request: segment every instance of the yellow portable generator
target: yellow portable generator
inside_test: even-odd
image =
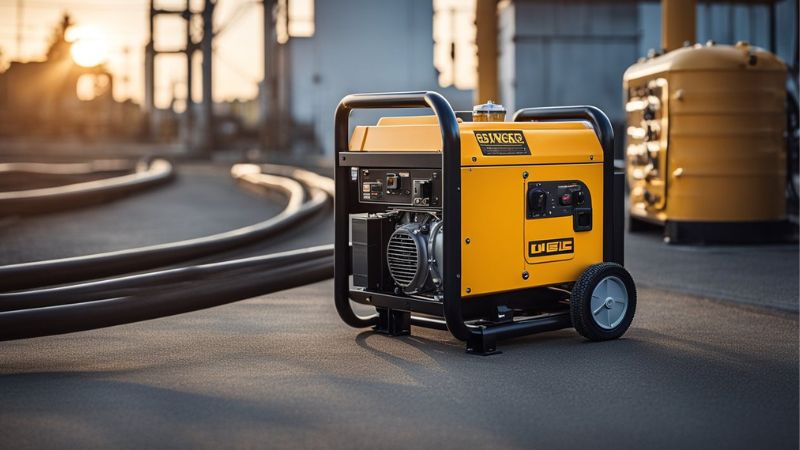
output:
[[[409,335],[411,325],[447,330],[466,343],[468,353],[495,354],[497,340],[572,326],[587,339],[598,341],[619,338],[631,324],[636,306],[636,286],[623,264],[623,202],[624,174],[613,171],[613,133],[609,120],[599,109],[590,106],[523,109],[514,114],[512,123],[504,121],[505,112],[491,104],[478,106],[474,112],[455,113],[445,98],[434,92],[352,94],[341,100],[335,115],[335,306],[343,321],[354,327],[371,327],[387,335]],[[375,126],[357,126],[350,137],[349,112],[364,108],[430,108],[435,115],[381,118]],[[353,302],[375,307],[377,313],[366,317],[355,313]]]
[[[787,68],[783,62],[773,54],[742,42],[734,46],[718,45],[710,42],[677,49],[633,65],[625,72],[623,86],[626,104],[628,142],[626,152],[627,176],[630,189],[630,230],[637,231],[651,224],[663,225],[666,242],[750,242],[784,240],[793,233],[786,214],[786,84]]]

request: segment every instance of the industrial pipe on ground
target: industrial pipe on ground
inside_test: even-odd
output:
[[[330,278],[333,274],[333,248],[329,245],[240,259],[164,270],[72,285],[21,292],[0,294],[0,341],[80,331],[151,319],[210,307]],[[289,199],[286,209],[270,221],[270,228],[262,227],[262,235],[276,236],[298,221],[323,207],[328,199],[327,191],[332,191],[333,180],[303,170],[288,167],[272,168],[276,171],[302,179],[302,184],[292,179],[263,174],[257,165],[237,165],[232,171],[233,175],[244,182],[285,193]],[[132,259],[126,263],[122,256],[92,255],[75,259],[79,263],[70,263],[59,260],[41,262],[39,268],[56,265],[91,267],[85,262],[94,259],[95,264],[107,258],[117,263],[117,268],[141,265],[142,249],[132,249],[128,254]],[[188,251],[184,241],[159,247]],[[159,250],[161,258],[170,258],[167,250]],[[98,270],[83,270],[82,275],[96,274]],[[0,278],[6,269],[16,266],[0,267]],[[310,199],[304,201],[306,189],[310,191]],[[28,269],[27,276],[34,276],[36,271]]]
[[[48,212],[100,203],[167,182],[174,177],[174,167],[167,159],[154,158],[140,162],[133,173],[96,180],[35,189],[5,192],[0,192],[0,215],[26,214]],[[34,163],[8,163],[0,165],[0,172],[12,173],[19,172],[53,175],[58,174],[65,175],[86,174],[99,171],[100,167],[94,167],[90,164],[70,164],[66,165]],[[122,167],[118,162],[112,165],[116,170]],[[113,168],[109,165],[102,170]]]
[[[271,237],[293,225],[317,213],[325,207],[328,197],[321,189],[311,189],[309,201],[304,202],[305,192],[301,183],[292,179],[253,172],[241,173],[234,171],[233,175],[242,180],[285,193],[288,199],[286,207],[278,215],[260,223],[209,236],[181,241],[97,254],[0,266],[0,290],[9,291],[75,281],[81,281],[160,267],[227,250]]]

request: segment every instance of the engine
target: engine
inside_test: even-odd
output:
[[[386,292],[420,295],[432,295],[441,292],[441,270],[443,259],[443,223],[433,212],[393,211],[388,213],[353,216],[353,265],[354,285]]]
[[[443,258],[443,243],[442,222],[429,214],[413,214],[415,219],[423,218],[418,221],[410,222],[399,225],[392,234],[386,248],[386,260],[389,272],[396,285],[406,294],[411,294],[437,291],[441,284],[441,279],[439,267]]]

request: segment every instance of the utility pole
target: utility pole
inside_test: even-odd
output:
[[[192,91],[193,81],[193,56],[199,47],[192,37],[192,20],[195,14],[191,9],[191,0],[186,0],[184,10],[159,9],[155,7],[154,0],[150,0],[149,27],[149,38],[145,48],[145,92],[144,107],[148,129],[147,134],[153,139],[156,130],[155,113],[155,59],[158,54],[182,54],[186,56],[186,109],[184,113],[187,139],[185,143],[189,151],[192,152],[197,134],[195,129],[198,124],[194,116],[194,100]],[[214,1],[206,0],[205,8],[203,12],[204,28],[202,47],[204,55],[203,60],[203,113],[201,125],[203,129],[200,145],[203,151],[208,151],[214,146],[209,137],[213,138],[211,116],[211,106],[206,113],[205,99],[210,98],[211,86],[210,62],[211,42],[213,35],[213,9],[215,5]],[[183,49],[157,50],[155,46],[155,18],[160,15],[177,15],[186,21],[186,45]],[[205,55],[207,49],[209,57]]]
[[[288,14],[289,0],[263,0],[264,14],[264,77],[262,83],[261,113],[260,118],[262,146],[268,150],[285,149],[289,146],[291,134],[290,103],[290,58],[288,46],[288,37],[289,19]],[[279,42],[277,31],[278,21],[287,34],[287,42]]]
[[[213,29],[213,15],[216,4],[216,0],[205,0],[204,7],[202,14],[203,20],[203,35],[201,44],[202,58],[202,113],[203,141],[201,146],[204,152],[208,154],[214,149],[214,131],[213,108],[212,77]]]
[[[289,7],[290,0],[282,0],[282,4],[283,10],[280,18],[283,22],[282,25],[286,33],[286,39],[283,43],[279,42],[276,34],[275,45],[275,55],[277,59],[274,84],[275,88],[276,110],[277,116],[275,122],[277,129],[277,147],[283,151],[289,151],[291,132],[290,103],[290,82],[291,76],[289,44],[290,40],[289,29]]]
[[[16,59],[20,62],[22,59],[22,53],[23,31],[24,5],[24,0],[18,0],[16,10],[17,15],[16,34]]]
[[[154,0],[149,0],[148,29],[148,41],[145,48],[145,59],[144,64],[145,72],[144,76],[145,86],[144,106],[146,135],[152,139],[154,132],[154,97],[155,63],[154,32],[156,11],[155,9]]]
[[[263,0],[263,61],[263,79],[261,84],[260,113],[260,139],[262,147],[266,149],[273,149],[275,146],[273,141],[275,133],[272,117],[275,113],[276,109],[274,56],[274,52],[276,40],[276,32],[274,18],[274,12],[276,0]]]
[[[192,36],[192,21],[193,15],[191,9],[191,0],[186,0],[183,17],[186,22],[186,69],[187,73],[186,82],[185,119],[188,147],[191,147],[194,140],[194,122],[193,118],[194,110],[193,91],[192,93],[193,81],[193,58],[195,47]]]
[[[694,43],[696,40],[696,0],[662,0],[661,5],[661,22],[662,26],[661,35],[661,46],[664,51],[671,51],[683,47],[684,42]]]
[[[478,65],[477,70],[477,86],[474,99],[475,104],[483,104],[490,100],[496,103],[500,103],[498,88],[498,80],[497,59],[498,55],[497,42],[498,25],[497,20],[497,0],[476,0],[476,36]]]

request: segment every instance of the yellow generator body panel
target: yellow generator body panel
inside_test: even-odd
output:
[[[386,335],[408,335],[412,325],[447,330],[458,339],[466,341],[468,353],[492,354],[498,339],[571,327],[590,340],[616,339],[627,330],[635,313],[636,295],[633,279],[623,266],[624,173],[613,170],[613,130],[606,114],[593,106],[580,106],[521,109],[507,122],[504,108],[491,102],[475,106],[471,112],[456,112],[439,93],[425,91],[349,95],[342,99],[335,114],[334,295],[336,309],[343,321],[354,327],[371,327]],[[349,118],[352,109],[427,108],[434,115],[382,117],[376,124],[350,127]],[[362,316],[353,309],[353,302],[375,309],[375,315]]]
[[[462,296],[466,297],[534,287],[556,285],[573,281],[588,265],[603,261],[603,153],[594,131],[584,122],[463,122],[459,123],[461,139],[461,188]],[[377,152],[410,151],[441,152],[441,131],[434,116],[384,117],[374,126],[360,126],[355,128],[350,143],[350,151]],[[563,184],[565,193],[576,183],[584,184],[593,201],[591,206],[593,226],[586,232],[574,232],[572,214],[532,220],[526,217],[526,194],[531,180]],[[508,145],[514,134],[509,131],[520,131],[530,152],[524,155],[486,155],[481,149],[478,136]],[[547,198],[551,202],[558,203],[560,198]]]
[[[633,65],[625,72],[623,84],[627,122],[626,164],[630,195],[630,215],[631,219],[666,225],[666,237],[674,241],[714,241],[729,233],[734,239],[741,238],[752,225],[781,223],[786,220],[785,201],[786,160],[785,131],[786,65],[774,55],[759,48],[740,43],[735,46],[713,45],[684,47]]]

